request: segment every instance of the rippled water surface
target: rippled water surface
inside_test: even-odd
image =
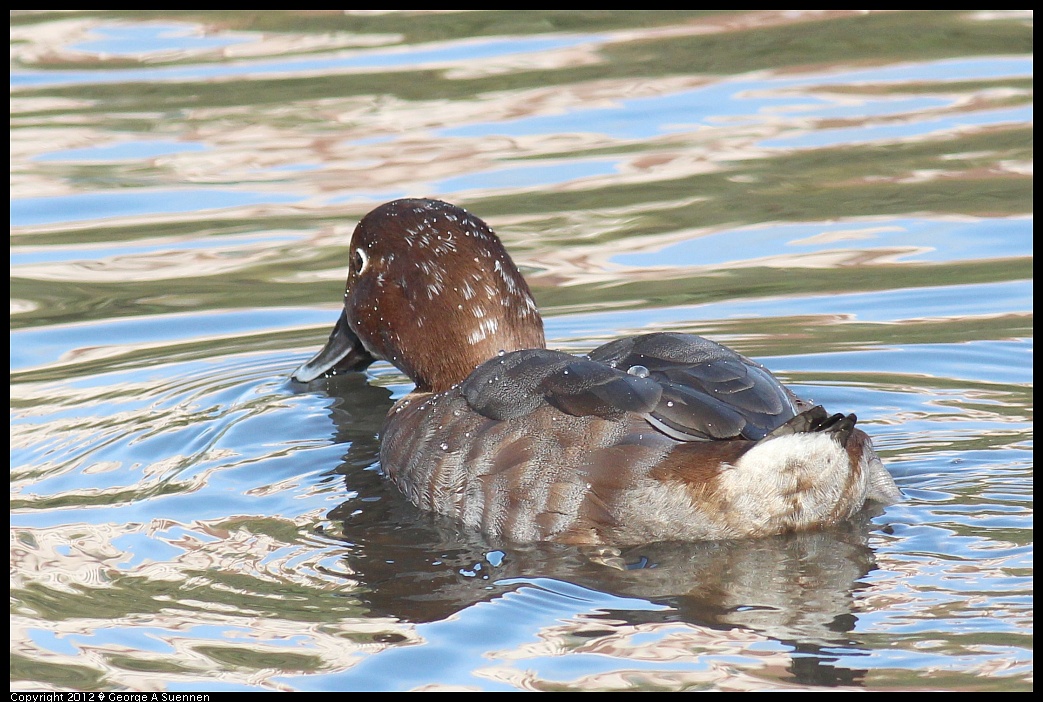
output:
[[[457,13],[15,12],[11,18],[11,681],[14,689],[90,690],[713,689],[1032,689],[1032,15],[1018,12],[474,12]],[[418,513],[382,481],[377,460],[382,415],[411,385],[389,364],[303,387],[287,375],[320,347],[339,311],[350,233],[362,213],[399,196],[434,196],[464,206],[493,225],[521,266],[544,312],[550,346],[581,353],[620,334],[658,330],[702,333],[759,359],[804,395],[835,411],[856,412],[907,499],[841,529],[786,538],[703,544],[655,544],[618,551],[494,543]]]

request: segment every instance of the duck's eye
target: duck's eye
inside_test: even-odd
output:
[[[361,249],[356,249],[354,254],[353,261],[356,274],[363,272],[368,262],[368,255]]]

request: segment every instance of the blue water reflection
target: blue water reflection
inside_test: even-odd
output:
[[[298,690],[358,690],[389,691],[408,690],[425,685],[464,688],[477,685],[488,691],[507,691],[516,689],[514,685],[492,679],[475,670],[474,661],[477,657],[494,664],[496,651],[511,651],[540,642],[533,633],[555,628],[563,623],[615,610],[634,611],[659,611],[667,608],[644,600],[621,597],[546,578],[501,580],[499,587],[519,586],[489,601],[477,603],[455,614],[450,620],[420,624],[416,632],[422,641],[417,645],[385,650],[378,656],[369,656],[346,672],[284,679]],[[552,678],[569,679],[573,676],[615,670],[621,663],[615,657],[577,653],[569,657],[579,668],[556,661],[553,656],[535,656],[512,662],[528,668],[537,665]],[[660,669],[664,662],[631,660],[626,663],[641,668]],[[695,660],[667,664],[669,669],[685,669],[705,665]]]
[[[95,71],[69,70],[48,71],[12,69],[10,77],[11,88],[136,82],[217,80],[244,77],[254,78],[309,74],[331,75],[341,71],[376,71],[400,68],[418,69],[462,62],[468,63],[517,55],[532,54],[570,47],[590,42],[592,37],[563,36],[544,38],[504,38],[480,39],[442,44],[359,50],[344,50],[344,55],[335,52],[330,55],[289,58],[278,60],[241,60],[233,62],[123,69],[107,68]]]
[[[758,74],[709,82],[706,86],[667,95],[621,100],[609,107],[575,108],[556,115],[544,115],[500,122],[482,122],[439,130],[444,137],[522,136],[576,132],[595,133],[622,140],[645,139],[665,134],[697,130],[704,127],[761,122],[770,119],[797,119],[864,118],[920,114],[924,111],[955,106],[957,96],[886,96],[875,98],[827,95],[830,85],[944,80],[955,75],[985,79],[1014,75],[1028,77],[1032,75],[1032,59],[982,59],[956,62],[948,61],[849,72],[841,71],[818,74],[813,78],[768,77]],[[886,125],[867,132],[862,127],[849,130],[826,130],[825,136],[807,135],[806,139],[822,138],[822,145],[841,142],[849,131],[862,140],[911,136],[946,127],[949,123],[978,124],[1031,121],[1031,107],[966,114],[957,119],[936,120],[921,129],[914,124]],[[790,141],[765,141],[762,146],[790,145]],[[829,138],[834,131],[837,138],[830,142]]]
[[[54,196],[11,199],[10,222],[12,227],[36,226],[124,217],[184,213],[256,205],[300,202],[302,198],[292,194],[197,188],[138,188],[107,192],[100,191]]]
[[[185,24],[165,24],[135,23],[126,25],[114,24],[101,24],[91,28],[90,32],[95,38],[70,45],[70,49],[81,52],[95,54],[101,57],[120,56],[145,56],[152,54],[175,52],[192,52],[221,48],[251,41],[251,37],[225,32],[216,34],[205,32],[201,25]]]
[[[869,125],[842,129],[828,129],[760,141],[759,145],[768,148],[819,148],[842,145],[862,144],[877,141],[894,141],[953,131],[963,128],[1031,123],[1033,119],[1033,110],[1031,106],[1016,108],[969,112],[942,118],[913,120],[900,124]]]
[[[871,254],[876,251],[888,263],[903,263],[977,260],[1031,256],[1033,251],[1033,219],[1022,217],[986,219],[960,218],[916,218],[908,217],[813,223],[779,223],[724,230],[690,238],[655,251],[618,254],[609,259],[614,264],[637,267],[670,266],[697,266],[718,267],[740,262],[747,266],[759,263],[780,267],[814,265],[818,254],[845,251]]]
[[[99,261],[119,257],[147,256],[189,251],[226,251],[240,248],[252,250],[266,246],[274,247],[302,240],[307,235],[291,236],[285,233],[258,236],[220,237],[186,240],[182,239],[175,242],[161,241],[146,243],[136,241],[119,244],[52,247],[12,246],[10,257],[11,268],[17,273],[17,267],[45,263],[66,263],[78,261]]]
[[[55,151],[34,156],[32,160],[43,162],[60,162],[65,161],[88,162],[103,162],[136,161],[184,153],[209,151],[211,147],[199,142],[156,140],[134,140],[117,142],[113,144]]]
[[[498,188],[522,188],[538,186],[553,186],[586,178],[609,175],[617,171],[618,161],[614,159],[577,159],[556,163],[542,162],[536,165],[507,167],[486,171],[480,171],[442,180],[434,184],[436,192],[457,193],[473,189]]]

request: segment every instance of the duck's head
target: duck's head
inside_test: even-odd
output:
[[[476,367],[499,352],[545,347],[542,321],[527,284],[494,232],[480,219],[453,204],[427,199],[402,199],[383,204],[361,219],[351,239],[344,308],[324,349],[293,373],[294,380],[307,382],[328,373],[363,369],[378,358],[394,364],[416,383],[418,391],[440,392],[464,380]]]

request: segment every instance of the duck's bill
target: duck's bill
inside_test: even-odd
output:
[[[368,353],[347,322],[346,313],[342,311],[341,315],[334,327],[326,344],[317,355],[294,371],[290,377],[297,382],[306,383],[325,375],[343,372],[363,370],[377,359]]]

